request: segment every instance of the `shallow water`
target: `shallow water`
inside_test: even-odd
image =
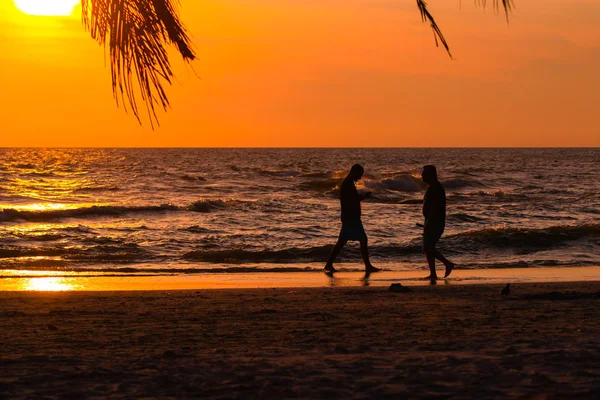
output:
[[[436,164],[448,197],[447,229],[439,248],[463,268],[486,268],[600,265],[599,149],[66,149],[0,149],[0,250],[2,269],[22,271],[33,270],[127,274],[153,272],[196,273],[268,270],[285,272],[319,268],[336,239],[340,227],[337,188],[350,166],[358,162],[365,166],[366,174],[358,189],[373,191],[373,197],[363,203],[363,220],[370,242],[374,263],[381,262],[393,270],[422,270],[424,262],[420,250],[421,201],[425,188],[418,175],[423,164]],[[357,245],[348,245],[339,259],[361,269]]]

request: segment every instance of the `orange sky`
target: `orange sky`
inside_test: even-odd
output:
[[[422,147],[437,146],[600,146],[600,3],[596,0],[518,0],[508,27],[503,16],[479,9],[467,2],[432,0],[427,2],[451,45],[454,61],[441,49],[435,47],[431,30],[421,23],[414,0],[202,0],[182,0],[181,13],[192,35],[200,59],[190,67],[175,59],[176,84],[168,89],[173,109],[159,116],[162,126],[153,132],[148,123],[140,127],[135,118],[114,105],[108,68],[104,67],[104,51],[84,33],[78,18],[30,17],[17,11],[10,0],[0,0],[1,135],[0,146],[188,146],[192,147],[299,146],[313,147],[330,146]]]

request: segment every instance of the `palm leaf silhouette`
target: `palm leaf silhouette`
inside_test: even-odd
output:
[[[117,104],[123,104],[126,110],[130,108],[141,124],[140,113],[137,100],[139,96],[145,104],[152,127],[158,122],[156,111],[157,107],[168,108],[169,102],[163,83],[171,84],[173,74],[167,50],[168,45],[174,45],[187,63],[193,61],[196,57],[186,30],[179,17],[177,8],[178,0],[81,0],[83,25],[95,40],[109,49],[113,93]],[[423,22],[428,22],[433,31],[436,47],[441,43],[451,58],[450,48],[437,23],[428,9],[427,3],[423,0],[415,0]],[[501,2],[507,18],[513,6],[513,0],[493,0],[494,7],[497,11]],[[485,7],[488,0],[474,0],[476,5]]]
[[[145,104],[151,124],[158,123],[156,112],[157,106],[166,110],[170,103],[164,89],[164,82],[170,84],[173,76],[167,49],[168,45],[174,45],[186,62],[196,59],[185,28],[179,18],[174,0],[81,0],[83,24],[93,38],[109,50],[113,92],[118,105],[122,103],[126,110],[130,108],[137,119],[141,122],[137,100],[139,96]]]
[[[452,57],[449,46],[433,16],[431,14],[428,9],[427,4],[424,0],[416,0],[419,11],[423,22],[429,22],[431,28],[434,34],[434,39],[437,47],[441,43],[450,57]],[[513,0],[493,0],[493,5],[495,10],[498,11],[500,2],[501,2],[508,22],[509,14],[515,6]],[[476,6],[480,6],[485,8],[487,4],[487,0],[474,0]]]

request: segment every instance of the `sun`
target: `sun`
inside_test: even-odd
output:
[[[74,8],[81,0],[14,0],[15,5],[23,12],[30,15],[49,16],[70,16],[73,12]]]

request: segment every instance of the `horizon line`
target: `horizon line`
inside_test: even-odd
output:
[[[0,146],[0,150],[11,149],[183,149],[264,149],[299,149],[297,150],[308,149],[372,149],[376,150],[395,149],[600,149],[600,146],[492,146],[441,146],[429,147],[409,146],[403,147],[391,146],[387,147],[371,146],[280,146],[270,146],[266,147],[258,146],[207,146],[203,147],[199,146],[125,146]]]

